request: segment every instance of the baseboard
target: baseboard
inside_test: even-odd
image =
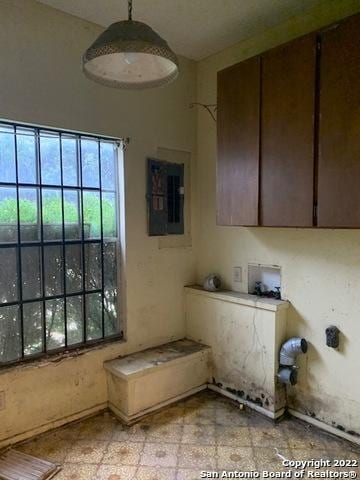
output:
[[[270,411],[253,402],[243,399],[213,384],[208,384],[208,388],[220,394],[238,402],[266,416],[271,419],[275,420],[281,417],[285,412],[285,407],[275,412]]]
[[[151,414],[164,407],[188,397],[197,393],[203,390],[207,389],[207,383],[198,387],[193,388],[181,394],[171,398],[154,406],[141,411],[133,415],[127,415],[120,411],[116,406],[109,402],[109,409],[122,421],[127,425],[130,425]]]
[[[358,445],[360,445],[360,437],[355,436],[340,430],[323,422],[305,414],[299,412],[290,408],[286,410],[289,414],[319,428],[320,429]],[[220,394],[245,405],[250,408],[274,420],[280,418],[285,412],[285,407],[275,412],[271,412],[253,402],[242,399],[224,389],[222,389],[213,384],[208,384],[208,388]]]
[[[204,384],[179,395],[148,409],[142,411],[135,415],[130,416],[126,416],[114,406],[105,402],[54,421],[49,422],[35,428],[4,439],[0,440],[0,449],[11,445],[16,444],[46,432],[60,427],[75,421],[80,420],[98,413],[105,410],[109,407],[117,417],[127,424],[130,425],[142,418],[166,406],[181,400],[187,397],[195,394],[207,388],[246,406],[274,420],[284,415],[285,409],[283,408],[276,412],[272,412],[250,401],[244,400],[233,394],[212,384]],[[317,427],[327,432],[356,444],[360,446],[360,437],[355,436],[329,425],[305,414],[299,412],[290,408],[287,410],[291,415]]]
[[[321,429],[336,436],[340,437],[353,443],[360,445],[360,437],[355,436],[348,433],[340,430],[321,421],[317,419],[289,408],[287,411],[293,416],[300,419]]]
[[[77,412],[73,414],[54,421],[49,422],[42,425],[29,430],[4,439],[0,440],[0,448],[1,448],[16,444],[48,431],[55,429],[75,421],[83,419],[87,417],[92,416],[102,411],[107,409],[107,402],[103,402],[87,409]]]

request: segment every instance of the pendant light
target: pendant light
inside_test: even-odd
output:
[[[87,77],[99,83],[112,87],[130,89],[141,89],[162,86],[175,80],[178,75],[178,59],[165,40],[160,37],[152,28],[141,22],[132,20],[132,0],[128,0],[128,20],[117,22],[109,26],[88,49],[83,56],[83,71]]]

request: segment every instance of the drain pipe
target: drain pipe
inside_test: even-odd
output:
[[[295,385],[297,382],[297,371],[298,367],[296,363],[297,356],[300,354],[305,354],[308,349],[308,345],[307,341],[303,338],[298,337],[294,337],[284,342],[280,350],[280,356],[279,361],[280,365],[278,373],[279,382],[291,385]]]

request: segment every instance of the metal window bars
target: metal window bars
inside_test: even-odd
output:
[[[14,283],[16,291],[15,298],[4,298],[4,291],[0,297],[0,367],[75,348],[79,348],[122,337],[121,326],[116,314],[117,283],[106,285],[106,275],[117,280],[119,231],[115,228],[115,232],[104,232],[104,195],[111,195],[114,199],[114,207],[110,214],[115,225],[117,225],[118,178],[117,149],[122,143],[117,139],[47,128],[0,121],[0,135],[13,135],[13,158],[15,165],[14,178],[8,178],[0,173],[0,209],[4,190],[15,190],[16,205],[14,226],[14,238],[9,240],[0,237],[0,252],[16,251],[16,279]],[[29,299],[24,294],[24,251],[28,257],[31,247],[37,247],[40,251],[40,291]],[[20,178],[18,135],[32,137],[35,141],[35,180]],[[58,148],[60,177],[58,181],[47,182],[44,178],[44,170],[41,141],[46,138],[52,138],[57,142]],[[29,226],[22,221],[21,194],[24,189],[33,190],[36,194],[36,212],[37,222],[30,225],[37,231],[35,238],[26,238],[24,227]],[[47,284],[54,280],[58,272],[46,272],[45,263],[45,250],[58,245],[61,259],[57,262],[61,277],[61,284],[57,285],[58,292],[46,292]],[[51,238],[51,225],[45,218],[47,213],[44,201],[47,191],[60,195],[60,207],[61,225],[54,224],[55,238]],[[69,274],[74,272],[67,266],[68,248],[78,248],[81,253],[80,283],[81,287],[74,291],[68,288]],[[76,183],[65,182],[64,139],[75,141]],[[68,238],[68,229],[65,197],[74,193],[77,200],[76,210],[78,217],[78,238]],[[34,319],[27,318],[24,312],[25,305],[41,305],[41,339],[34,349],[26,337],[31,336],[31,328],[39,330]],[[96,235],[92,235],[91,226],[86,224],[87,220],[84,210],[84,198],[87,194],[93,197],[99,220]],[[102,147],[112,145],[113,157],[112,185],[105,187],[103,164]],[[61,332],[55,332],[58,344],[52,344],[47,317],[50,305],[59,305],[59,311],[51,312],[52,316],[60,312]],[[97,160],[85,166],[83,146],[86,142],[96,145]],[[77,298],[82,310],[81,321],[69,317],[69,301]],[[13,307],[14,317],[18,326],[17,331],[7,332],[5,311],[9,311],[9,307]],[[95,256],[97,266],[93,272],[95,280],[89,281],[94,249],[100,250],[100,258]],[[74,322],[80,328],[81,340],[78,332],[75,340],[69,340],[70,326],[74,331]],[[95,185],[90,185],[84,181],[84,167],[95,179]],[[13,350],[4,355],[4,346],[7,341],[13,341]],[[0,169],[12,167],[1,164],[1,142],[0,145]],[[110,298],[113,302],[110,309],[105,310]],[[12,274],[3,270],[1,275],[5,277]],[[116,271],[109,272],[109,268]]]

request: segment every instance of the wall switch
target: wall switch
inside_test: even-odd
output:
[[[233,270],[233,281],[236,283],[241,283],[242,281],[242,267],[234,267]]]
[[[2,391],[0,393],[0,411],[5,409],[5,393],[6,392]]]

